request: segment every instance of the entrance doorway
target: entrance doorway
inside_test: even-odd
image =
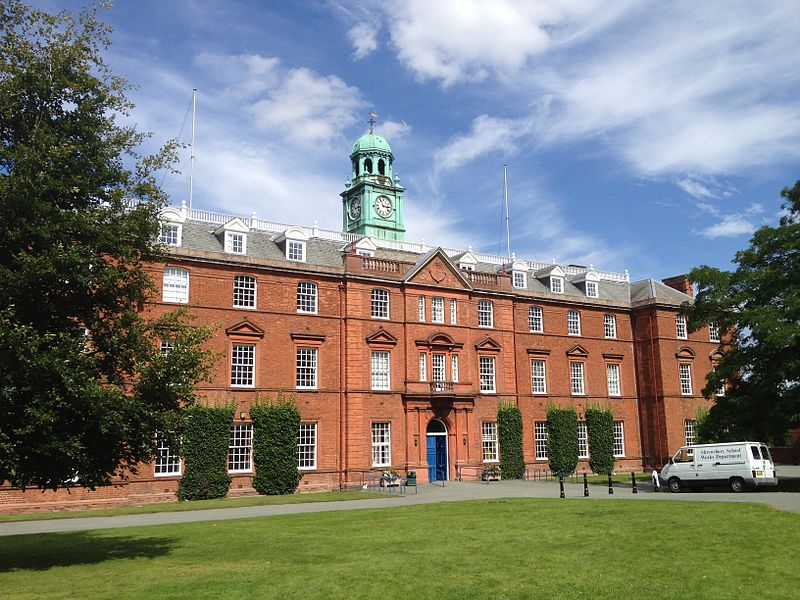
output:
[[[428,477],[429,481],[442,481],[448,479],[448,460],[447,437],[447,429],[444,423],[438,419],[434,419],[429,422],[426,433],[427,443],[427,451]]]

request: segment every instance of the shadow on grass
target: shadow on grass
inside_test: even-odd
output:
[[[87,532],[71,532],[33,536],[17,536],[5,538],[0,546],[0,573],[22,570],[46,570],[56,566],[95,564],[114,560],[144,558],[157,558],[170,554],[177,540],[164,537],[129,537],[119,536],[107,537]]]

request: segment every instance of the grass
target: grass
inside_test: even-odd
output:
[[[337,491],[331,492],[294,494],[275,496],[249,496],[245,497],[148,504],[143,506],[87,510],[8,515],[0,515],[0,522],[44,520],[95,517],[117,516],[166,512],[171,512],[255,506],[355,500],[387,497],[389,494],[363,492],[359,491]]]
[[[725,599],[757,596],[762,599],[795,597],[800,580],[794,549],[800,534],[800,515],[773,510],[763,505],[615,500],[560,500],[510,499],[269,517],[256,519],[2,538],[0,545],[0,588],[5,599],[42,598],[163,598],[412,598],[417,599],[468,598],[684,598]]]

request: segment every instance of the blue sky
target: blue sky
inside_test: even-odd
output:
[[[406,189],[406,240],[503,254],[502,226],[503,164],[508,163],[512,250],[520,257],[630,271],[633,279],[668,277],[705,263],[727,269],[736,251],[746,246],[753,229],[779,220],[781,188],[800,179],[800,10],[795,2],[635,2],[468,0],[250,2],[231,0],[119,1],[102,17],[116,28],[107,58],[113,69],[139,87],[129,95],[136,105],[129,119],[151,134],[150,150],[174,136],[189,141],[191,89],[198,88],[194,207],[293,223],[341,228],[341,190],[350,170],[348,156],[354,140],[365,131],[370,110],[380,115],[376,131],[389,139],[395,155],[395,170]],[[175,205],[188,196],[188,149],[181,174],[164,178]],[[46,9],[77,8],[78,2],[42,1],[35,4]]]

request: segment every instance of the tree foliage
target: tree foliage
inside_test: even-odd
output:
[[[523,428],[521,411],[515,403],[502,402],[498,405],[497,416],[501,475],[503,479],[519,479],[522,475],[525,468],[523,450]]]
[[[594,473],[608,475],[613,472],[615,462],[614,450],[613,415],[610,406],[587,406],[585,411],[590,457],[590,467]]]
[[[551,471],[562,475],[566,475],[573,472],[577,466],[579,458],[577,426],[577,414],[574,407],[560,407],[550,404],[547,409],[547,451]]]
[[[294,396],[286,397],[281,392],[275,401],[258,401],[252,406],[250,411],[254,426],[253,457],[256,473],[251,484],[260,494],[275,495],[295,493],[303,473],[298,468],[298,434],[301,422],[300,414]]]
[[[163,258],[162,249],[154,241],[158,231],[157,211],[166,199],[154,180],[156,171],[173,163],[170,148],[147,158],[135,152],[144,136],[118,121],[132,107],[125,97],[126,83],[111,73],[102,58],[109,31],[91,10],[74,17],[68,14],[52,15],[28,8],[16,0],[1,0],[0,5],[0,295],[0,480],[22,487],[57,488],[75,483],[91,487],[106,483],[154,456],[154,431],[174,429],[181,406],[194,400],[194,383],[207,373],[208,354],[198,349],[208,330],[188,328],[185,313],[154,321],[141,317],[140,310],[156,289],[142,266]],[[174,350],[162,356],[157,345],[164,335],[175,337]]]
[[[234,406],[230,404],[225,406],[210,406],[196,405],[186,409],[186,415],[181,432],[180,441],[181,455],[184,462],[184,472],[179,484],[178,495],[179,500],[199,500],[226,497],[232,479],[227,470],[227,461],[234,410]]]
[[[733,262],[737,265],[735,271],[723,271],[706,265],[692,270],[689,276],[699,287],[694,304],[685,308],[693,331],[712,321],[718,322],[721,332],[728,332],[722,343],[723,356],[713,372],[709,373],[703,394],[716,400],[699,429],[700,438],[709,440],[756,439],[767,441],[782,441],[788,428],[800,426],[800,180],[793,187],[782,190],[784,212],[777,227],[765,226],[755,231],[748,248],[737,253]],[[725,393],[721,397],[715,394],[724,385]]]

